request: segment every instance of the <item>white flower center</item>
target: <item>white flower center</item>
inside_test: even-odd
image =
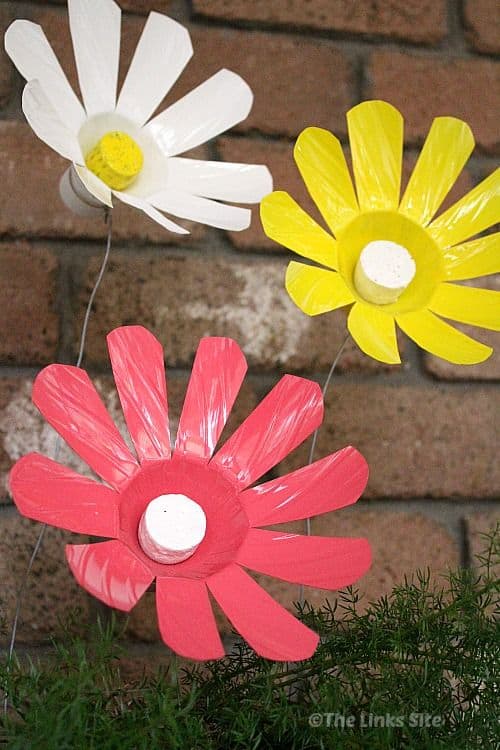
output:
[[[354,273],[354,284],[359,295],[369,302],[382,305],[395,302],[412,281],[415,275],[416,269],[415,261],[405,247],[389,240],[376,240],[368,243],[361,252]]]
[[[147,556],[160,563],[167,564],[173,564],[181,562],[193,554],[205,536],[206,530],[206,516],[200,505],[188,497],[182,494],[165,494],[154,498],[148,505],[141,519],[138,532],[138,537],[141,547]]]

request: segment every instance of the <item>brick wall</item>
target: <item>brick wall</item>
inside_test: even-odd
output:
[[[121,0],[125,13],[122,59],[128,61],[149,9],[164,11],[190,26],[196,55],[172,93],[173,100],[222,66],[241,72],[255,92],[255,105],[248,120],[201,152],[230,160],[269,163],[277,188],[288,189],[306,205],[304,190],[292,162],[293,139],[307,124],[331,128],[345,140],[345,110],[366,97],[387,98],[401,109],[407,121],[407,172],[434,116],[447,113],[468,119],[479,143],[454,195],[455,199],[495,167],[500,149],[498,122],[500,111],[500,10],[496,0],[310,0]],[[500,354],[481,365],[461,369],[426,356],[404,340],[404,367],[390,369],[374,364],[350,344],[345,351],[327,401],[325,424],[318,443],[318,457],[351,442],[366,455],[372,470],[366,497],[353,508],[314,521],[315,533],[368,536],[374,549],[373,569],[359,584],[368,599],[378,596],[415,569],[429,567],[436,576],[449,565],[470,564],[470,551],[477,549],[479,535],[499,514],[498,422]],[[321,382],[344,333],[345,317],[341,312],[311,320],[297,310],[282,289],[287,253],[264,238],[256,215],[249,231],[237,235],[196,226],[189,238],[180,240],[122,205],[115,210],[113,256],[91,318],[86,365],[96,376],[110,410],[120,419],[105,352],[104,336],[114,325],[135,322],[151,327],[165,346],[174,416],[182,401],[187,375],[200,335],[234,335],[248,356],[251,372],[237,404],[235,420],[241,420],[283,372],[298,372]],[[30,402],[30,384],[39,367],[53,361],[72,362],[84,308],[103,253],[105,226],[71,216],[58,200],[58,180],[66,164],[33,136],[20,111],[21,81],[2,52],[0,58],[0,172],[5,176],[0,213],[0,469],[2,476],[0,523],[0,604],[8,626],[12,619],[15,596],[39,527],[19,518],[4,489],[5,475],[15,458],[33,449],[51,453],[54,437]],[[64,560],[64,541],[72,535],[50,529],[30,581],[19,632],[20,643],[42,644],[74,604],[82,608],[81,626],[100,607],[75,586]],[[74,82],[75,76],[64,2],[0,2],[0,26],[3,30],[13,18],[26,17],[41,22]],[[146,595],[132,615],[128,632],[137,649],[158,643],[151,593]],[[285,604],[297,597],[296,587],[260,579]],[[306,460],[305,447],[289,458],[283,470]],[[490,333],[480,332],[479,338],[500,348]],[[325,593],[311,592],[310,600],[321,602]]]

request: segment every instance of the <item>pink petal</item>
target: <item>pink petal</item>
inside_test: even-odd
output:
[[[36,379],[33,388],[33,401],[47,421],[57,430],[67,443],[95,472],[116,489],[120,489],[130,478],[138,467],[137,462],[128,449],[113,422],[86,372],[76,367],[56,364],[44,368]]]
[[[245,491],[239,496],[252,526],[260,526],[299,520],[335,510],[355,503],[365,489],[368,478],[368,466],[364,458],[355,448],[350,446],[291,473]]]
[[[351,584],[359,578],[369,569],[371,562],[371,551],[367,539],[314,537],[257,529],[250,529],[237,555],[237,562],[256,571],[288,581],[331,590],[338,589]]]
[[[29,518],[78,533],[115,537],[118,532],[118,494],[109,488],[77,473],[40,454],[31,453],[17,461],[10,473],[9,480],[10,489],[19,512]]]
[[[209,337],[201,340],[195,358],[177,433],[176,450],[193,454],[207,461],[212,455],[229,416],[232,407],[244,378],[247,368],[246,360],[236,342],[229,338]]]
[[[217,659],[223,657],[225,652],[220,638],[205,582],[201,580],[181,578],[166,578],[158,577],[156,583],[156,601],[160,633],[164,642],[178,654],[189,659],[202,660]]]
[[[167,396],[163,350],[159,342],[151,333],[141,326],[124,326],[114,330],[106,337],[116,385],[129,432],[140,460],[170,458],[170,443]]]
[[[145,564],[138,560],[132,552],[120,541],[113,540],[94,544],[72,545],[66,545],[66,556],[70,567],[78,583],[91,594],[108,605],[117,609],[128,611],[135,605],[154,579],[154,575]]]
[[[212,462],[232,472],[242,488],[247,487],[280,461],[315,430],[323,419],[323,402],[320,386],[312,381],[286,374],[249,416],[215,456]]]
[[[301,623],[273,599],[244,571],[237,565],[231,564],[207,579],[207,584],[210,590],[235,628],[258,654],[266,658],[279,661],[296,661],[308,658],[315,652],[319,639],[318,635]]]

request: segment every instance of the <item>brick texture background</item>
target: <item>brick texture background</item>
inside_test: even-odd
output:
[[[241,73],[253,88],[256,102],[247,121],[196,152],[196,156],[269,164],[277,188],[289,190],[308,210],[313,210],[292,160],[293,139],[308,124],[333,129],[346,145],[345,110],[365,98],[385,98],[400,108],[406,118],[406,177],[434,116],[448,114],[468,119],[478,145],[454,192],[454,200],[492,170],[499,154],[500,78],[500,7],[495,0],[309,0],[123,0],[122,77],[150,9],[168,13],[189,26],[196,54],[167,101],[173,101],[223,66]],[[403,366],[388,368],[367,359],[352,342],[346,347],[326,402],[325,423],[318,442],[318,457],[352,442],[365,454],[372,468],[367,493],[355,507],[313,521],[315,534],[368,536],[374,552],[373,568],[358,586],[368,602],[417,569],[429,567],[436,578],[449,565],[470,564],[482,545],[482,536],[499,517],[498,423],[500,354],[481,365],[462,369],[422,353],[402,336]],[[150,327],[166,347],[174,427],[198,338],[207,334],[235,336],[246,353],[251,371],[236,406],[232,425],[239,423],[284,372],[295,372],[322,381],[344,336],[345,312],[308,319],[290,301],[282,285],[288,253],[265,238],[255,211],[251,229],[242,233],[228,233],[195,225],[190,236],[180,240],[133,210],[118,205],[113,214],[114,241],[111,261],[93,310],[85,362],[122,431],[123,421],[109,374],[104,337],[112,327],[133,322]],[[104,251],[105,224],[72,216],[58,200],[58,182],[66,164],[35,137],[20,111],[22,80],[0,51],[0,170],[4,179],[0,216],[0,617],[10,626],[18,590],[39,526],[20,518],[8,497],[6,478],[13,461],[30,450],[53,453],[55,436],[30,402],[31,382],[40,367],[53,361],[73,362],[85,307]],[[76,586],[64,562],[64,544],[72,535],[50,529],[28,586],[18,636],[23,646],[45,643],[76,606],[80,628],[102,608]],[[42,24],[73,84],[77,86],[64,1],[44,2],[0,2],[0,30],[15,18],[28,18]],[[153,594],[147,594],[131,615],[127,632],[132,644],[143,642],[155,650],[158,642]],[[297,598],[297,587],[260,576],[262,584],[287,607]],[[275,471],[286,471],[307,461],[307,444],[289,457]],[[59,460],[84,469],[72,453],[63,449]],[[498,336],[475,330],[479,338],[499,348]],[[325,592],[311,591],[308,598],[317,604],[325,599]],[[498,289],[499,279],[489,278],[479,283]]]

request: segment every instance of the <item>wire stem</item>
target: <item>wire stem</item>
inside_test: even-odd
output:
[[[107,266],[112,246],[112,212],[106,208],[104,214],[104,219],[108,229],[105,254],[96,280],[88,301],[81,330],[78,354],[75,367],[80,367],[83,359],[89,322],[93,304]],[[46,523],[42,525],[25,573],[17,594],[15,611],[8,651],[7,670],[10,670],[15,645],[20,613],[27,584],[34,562],[42,545],[47,526]],[[54,461],[58,458],[62,444],[61,437],[57,435],[54,445]],[[4,705],[4,715],[8,710],[8,697],[7,690],[5,690]]]

